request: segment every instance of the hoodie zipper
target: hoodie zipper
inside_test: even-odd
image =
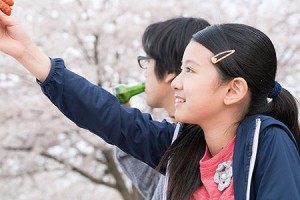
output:
[[[257,153],[258,147],[259,133],[260,135],[261,120],[262,119],[258,118],[256,120],[256,125],[254,135],[252,146],[252,154],[251,154],[249,170],[248,175],[248,179],[246,195],[246,200],[250,200],[250,190],[252,177],[254,169]]]

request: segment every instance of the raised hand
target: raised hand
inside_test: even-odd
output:
[[[31,40],[21,26],[21,25],[14,20],[2,14],[0,14],[0,50],[5,53],[13,57],[18,60],[22,57],[22,55],[31,43]]]
[[[47,55],[44,54],[32,41],[28,35],[19,23],[10,17],[0,13],[0,51],[4,52],[4,53],[13,57],[18,61],[29,71],[38,79],[41,81],[45,80],[50,70],[50,60]]]

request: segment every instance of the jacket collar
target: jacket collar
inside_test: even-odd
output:
[[[297,147],[297,144],[292,134],[288,128],[281,122],[271,117],[263,115],[253,115],[245,118],[241,123],[238,128],[236,137],[236,141],[234,149],[233,160],[233,165],[234,187],[234,193],[235,199],[248,200],[250,195],[250,188],[252,176],[253,169],[255,162],[256,154],[258,146],[258,141],[261,136],[259,135],[267,128],[276,125],[286,130],[286,131]]]

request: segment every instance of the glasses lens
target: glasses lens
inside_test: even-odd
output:
[[[150,62],[150,59],[152,58],[143,56],[138,56],[138,62],[139,66],[143,69],[147,69]]]

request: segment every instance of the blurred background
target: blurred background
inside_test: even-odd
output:
[[[143,71],[138,66],[136,57],[144,54],[141,45],[141,38],[144,30],[150,23],[180,16],[202,17],[208,20],[211,24],[232,22],[249,24],[261,30],[269,36],[276,47],[278,59],[278,67],[277,80],[300,100],[300,1],[290,0],[216,0],[212,1],[198,0],[181,1],[167,0],[64,0],[57,1],[48,0],[18,0],[13,7],[12,16],[18,19],[27,30],[35,42],[51,57],[63,57],[67,67],[85,77],[92,82],[101,86],[107,87],[121,83],[129,84],[144,81]],[[0,53],[0,200],[46,200],[50,199],[73,200],[137,200],[141,199],[131,184],[118,169],[114,159],[111,146],[104,143],[101,139],[87,131],[79,128],[63,116],[47,99],[41,92],[33,77],[12,59]],[[159,120],[167,116],[161,109],[151,109],[146,106],[142,94],[133,98],[130,104],[147,112],[151,112],[155,119]]]

